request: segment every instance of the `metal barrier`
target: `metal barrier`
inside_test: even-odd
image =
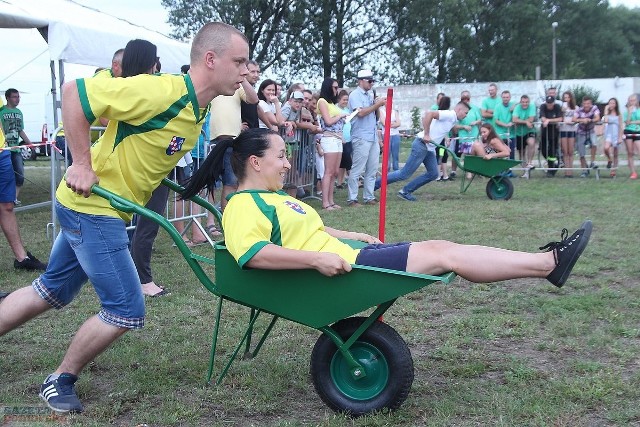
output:
[[[309,133],[306,129],[290,129],[288,132],[286,127],[281,127],[279,131],[286,144],[287,150],[287,156],[291,166],[289,172],[285,178],[284,190],[293,196],[302,199],[321,199],[317,196],[316,187],[315,146],[314,135]]]

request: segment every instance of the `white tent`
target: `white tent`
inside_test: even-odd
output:
[[[181,65],[189,63],[189,45],[170,38],[162,34],[87,7],[70,0],[0,0],[0,28],[37,28],[48,43],[50,60],[101,67],[110,67],[113,54],[117,49],[124,48],[129,40],[137,38],[145,39],[157,45],[163,72],[179,73]]]
[[[57,99],[55,62],[58,62],[59,77],[60,86],[64,81],[64,63],[78,64],[99,67],[110,67],[113,54],[117,49],[124,48],[129,40],[138,38],[148,40],[157,46],[163,72],[178,73],[182,64],[188,64],[190,48],[188,44],[177,41],[157,32],[87,7],[70,0],[0,0],[0,28],[19,29],[37,29],[48,44],[51,70],[54,126],[58,124],[58,115],[59,103]],[[57,162],[52,162],[52,184],[51,193],[54,194],[56,185],[60,180]],[[56,215],[52,205],[52,217],[51,226],[52,236],[56,234]]]

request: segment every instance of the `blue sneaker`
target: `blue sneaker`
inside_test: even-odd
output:
[[[57,412],[68,413],[79,413],[83,412],[83,406],[77,396],[74,385],[78,377],[69,373],[62,373],[56,379],[51,379],[52,375],[49,375],[45,381],[41,386],[39,395],[46,403],[49,408]]]
[[[417,200],[415,196],[414,196],[410,193],[400,190],[398,193],[398,197],[408,201],[415,201]]]

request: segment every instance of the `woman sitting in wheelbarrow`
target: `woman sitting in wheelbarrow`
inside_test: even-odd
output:
[[[447,241],[429,241],[383,244],[375,237],[362,233],[338,230],[325,226],[317,212],[310,206],[282,192],[283,182],[291,166],[286,157],[286,148],[283,139],[275,132],[263,129],[251,129],[240,134],[237,138],[217,144],[189,183],[183,197],[188,198],[197,194],[206,186],[211,192],[223,166],[223,153],[228,146],[233,147],[232,166],[238,181],[238,191],[230,196],[223,217],[223,226],[227,248],[241,267],[261,269],[315,269],[327,276],[348,273],[352,264],[357,264],[410,272],[435,275],[452,271],[471,282],[488,282],[527,277],[547,278],[555,286],[562,287],[589,240],[592,227],[591,221],[585,221],[578,230],[569,237],[565,228],[560,242],[552,242],[540,248],[547,252],[527,253],[474,245],[462,245]],[[359,240],[370,244],[362,249],[354,249],[338,240],[340,238]]]
[[[480,141],[476,141],[473,145],[470,154],[484,158],[485,160],[489,160],[493,158],[508,158],[511,151],[509,147],[505,144],[502,141],[491,124],[487,123],[482,123],[480,130]]]

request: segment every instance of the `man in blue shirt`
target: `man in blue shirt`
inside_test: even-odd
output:
[[[353,150],[352,154],[353,162],[348,181],[348,206],[360,206],[358,199],[359,177],[364,173],[363,197],[364,205],[376,205],[377,201],[374,196],[374,186],[379,164],[380,147],[377,142],[376,131],[376,110],[386,104],[386,97],[374,98],[372,87],[375,81],[371,70],[362,70],[357,73],[358,87],[349,94],[349,110],[359,112],[352,120],[351,134]]]

